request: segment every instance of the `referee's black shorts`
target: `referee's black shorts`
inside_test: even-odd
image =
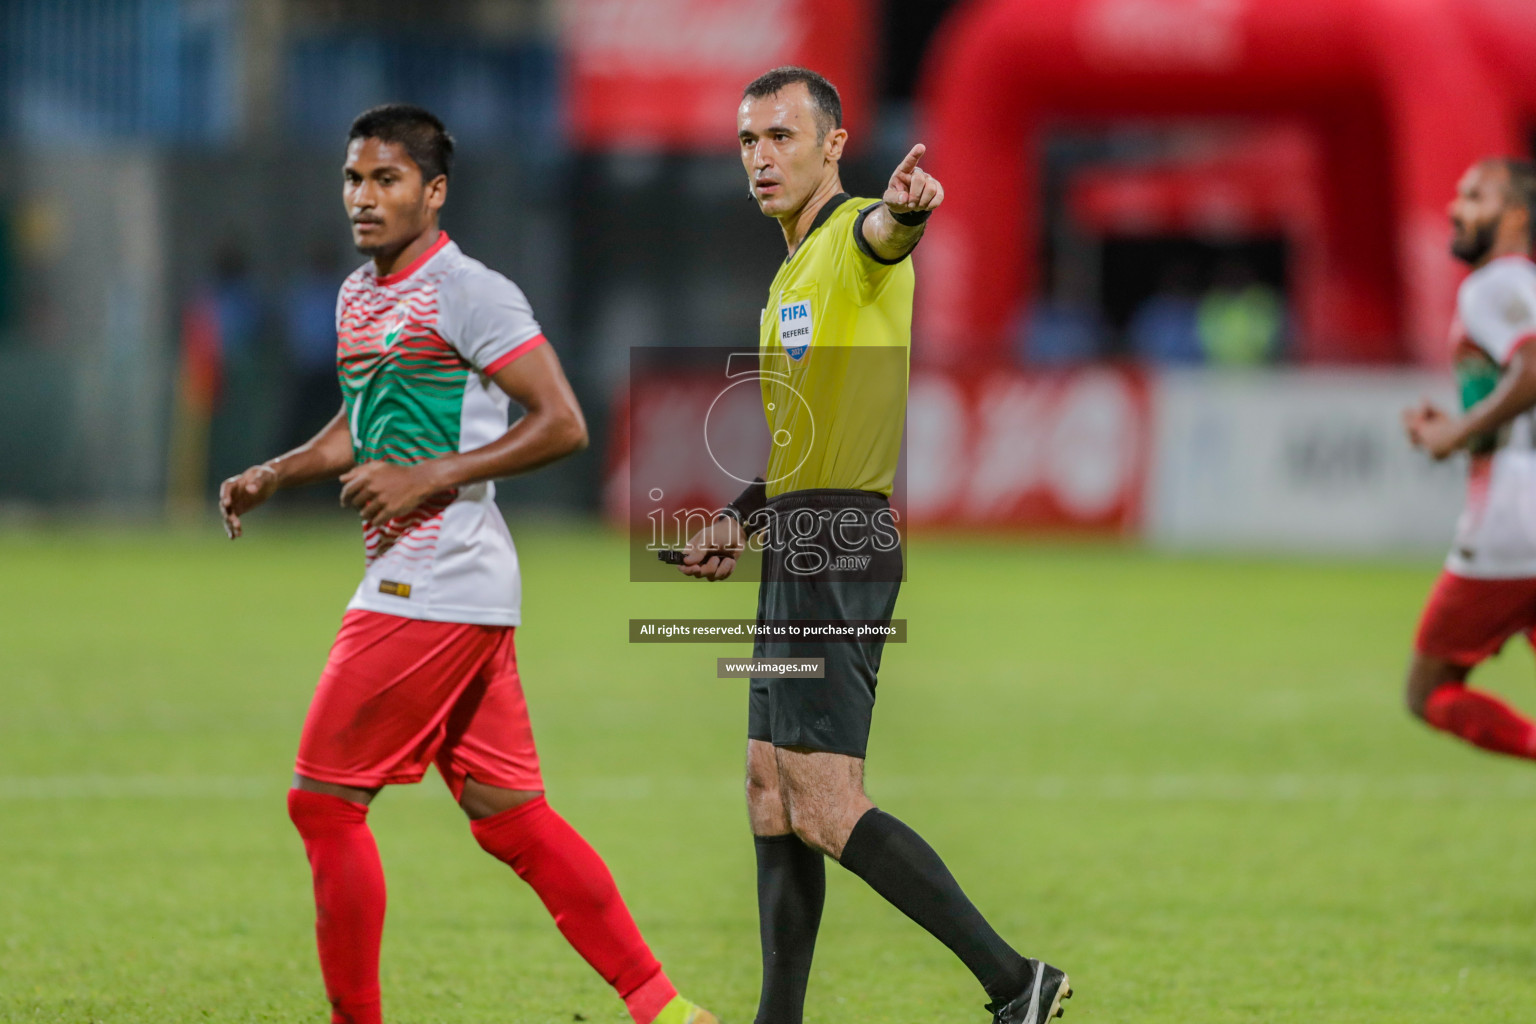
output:
[[[814,489],[789,492],[770,500],[757,617],[760,624],[836,625],[854,623],[888,624],[894,611],[903,572],[901,546],[887,499],[878,493],[854,490]],[[759,638],[754,644],[754,658],[824,658],[825,679],[753,677],[750,688],[748,737],[777,745],[865,757],[885,636],[861,639]]]

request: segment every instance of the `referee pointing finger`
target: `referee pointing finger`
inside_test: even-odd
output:
[[[916,144],[894,170],[881,200],[852,198],[841,187],[838,165],[847,139],[838,92],[825,78],[804,68],[781,66],[747,85],[737,114],[740,154],[755,202],[781,225],[788,252],[771,285],[760,328],[762,397],[772,444],[763,476],[691,540],[680,571],[714,581],[730,576],[749,532],[765,534],[758,621],[889,622],[903,575],[899,539],[890,505],[904,422],[914,280],[911,256],[945,190],[920,164],[926,147]],[[747,796],[756,846],[763,974],[756,1024],[799,1024],[825,894],[824,855],[831,856],[951,949],[981,982],[997,1024],[1039,1024],[1059,1015],[1071,989],[1064,972],[1022,956],[998,935],[962,891],[936,852],[906,824],[874,806],[863,790],[863,772],[883,639],[839,642],[758,638],[753,657],[822,657],[825,679],[753,678],[749,703]]]

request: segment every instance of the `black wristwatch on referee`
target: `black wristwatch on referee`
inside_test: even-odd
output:
[[[751,532],[750,521],[767,507],[766,483],[760,476],[747,486],[745,490],[722,509],[718,517],[728,517],[737,520],[747,532]]]

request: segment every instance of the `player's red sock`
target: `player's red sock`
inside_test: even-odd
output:
[[[1430,725],[1458,736],[1477,746],[1492,751],[1529,759],[1536,759],[1536,724],[1506,704],[1489,694],[1453,683],[1440,686],[1432,692],[1425,704],[1425,719]]]
[[[606,865],[592,847],[541,797],[514,808],[471,823],[472,832],[484,850],[506,863],[537,892],[567,940],[619,994],[637,1024],[648,1024],[677,993],[641,936]]]
[[[381,1024],[379,957],[385,908],[385,881],[375,841],[366,823],[367,807],[329,794],[292,789],[287,797],[290,816],[301,835],[313,871],[318,950],[325,985],[332,1007],[332,1024]]]

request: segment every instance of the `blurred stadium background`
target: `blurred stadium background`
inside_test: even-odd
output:
[[[0,506],[13,510],[98,507],[144,515],[205,505],[214,481],[306,434],[330,410],[328,294],[355,262],[338,206],[335,169],[349,117],[384,98],[420,102],[442,113],[462,145],[446,226],[468,248],[521,283],[565,355],[600,439],[582,459],[503,489],[507,502],[595,512],[628,455],[619,409],[630,346],[747,344],[780,241],[744,198],[729,121],[742,78],[774,63],[801,61],[825,70],[844,90],[851,132],[849,187],[873,194],[911,140],[923,139],[951,197],[922,252],[908,475],[913,520],[1131,533],[1158,541],[1340,548],[1433,546],[1442,540],[1458,489],[1399,445],[1391,415],[1402,398],[1436,387],[1455,282],[1442,209],[1460,169],[1478,154],[1529,152],[1536,105],[1536,12],[1521,0],[1264,4],[1243,0],[1070,0],[952,3],[935,0],[781,0],[745,6],[694,0],[461,0],[382,4],[321,0],[17,0],[5,5],[0,123],[0,428],[12,442],[0,470]]]
[[[360,560],[331,490],[286,495],[231,549],[212,512],[216,481],[305,437],[335,410],[331,320],[336,284],[355,265],[337,188],[345,127],[363,107],[406,99],[441,113],[461,146],[444,225],[466,250],[520,283],[565,362],[594,429],[590,451],[499,490],[525,558],[531,625],[519,641],[552,784],[605,853],[673,975],[744,1020],[755,997],[756,934],[738,786],[740,695],[710,681],[713,648],[625,646],[629,615],[750,615],[750,589],[654,588],[623,582],[626,467],[664,464],[667,417],[710,400],[716,385],[629,380],[634,346],[748,346],[783,240],[746,200],[731,119],[743,82],[779,62],[815,66],[842,87],[852,136],[844,179],[855,194],[878,194],[893,164],[919,139],[949,196],[920,251],[905,503],[920,536],[903,605],[913,643],[887,657],[871,784],[924,827],[1003,930],[1072,967],[1084,1021],[1525,1021],[1536,998],[1525,877],[1536,846],[1528,766],[1496,761],[1410,727],[1396,696],[1412,625],[1460,507],[1460,464],[1432,465],[1402,442],[1397,411],[1424,393],[1450,396],[1445,339],[1457,279],[1443,210],[1461,170],[1480,155],[1531,153],[1536,120],[1536,6],[1524,0],[491,0],[7,0],[0,5],[0,714],[0,1020],[318,1020],[305,865],[279,808],[303,705]],[[404,1019],[497,1020],[515,996],[521,1020],[618,1019],[525,892],[508,908],[483,893],[507,882],[454,830],[452,806],[402,797],[376,814],[392,882],[385,1003]],[[836,880],[809,1020],[973,1019],[970,980],[887,907]],[[1529,667],[1503,660],[1491,678],[1528,689]],[[484,964],[516,965],[488,986]]]

